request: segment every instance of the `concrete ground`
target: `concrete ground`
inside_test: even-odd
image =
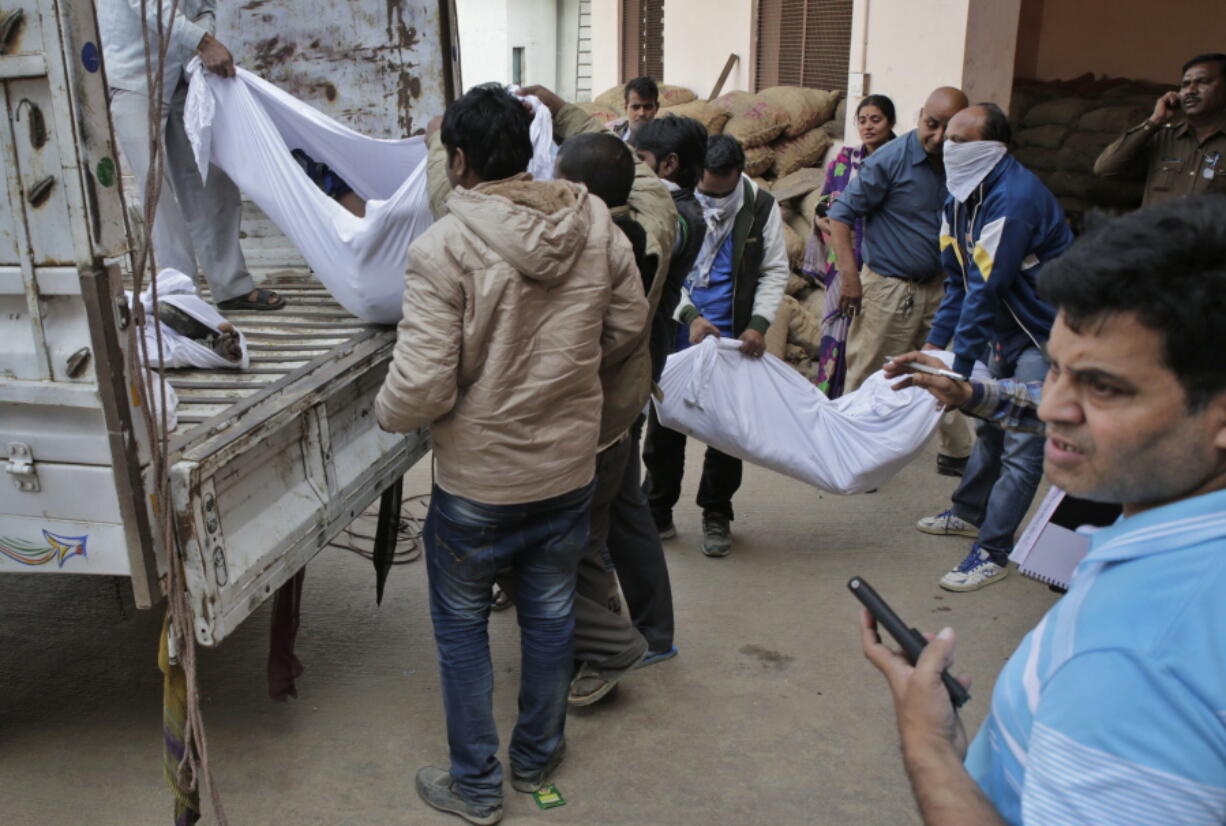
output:
[[[935,580],[964,555],[968,541],[924,536],[910,527],[916,517],[943,509],[956,481],[933,473],[933,450],[875,495],[833,497],[760,469],[747,467],[729,559],[707,559],[698,552],[699,515],[692,503],[702,453],[691,444],[684,500],[676,515],[681,536],[667,544],[677,608],[679,658],[628,677],[610,702],[569,715],[569,755],[554,779],[568,804],[545,812],[506,785],[506,821],[564,824],[919,824],[896,750],[896,732],[885,685],[859,653],[855,602],[844,586],[850,575],[863,574],[908,622],[927,630],[952,625],[959,631],[958,670],[976,678],[963,718],[972,733],[982,721],[997,672],[1015,645],[1055,598],[1045,587],[1017,575],[976,594],[941,592]],[[460,820],[427,809],[414,795],[413,774],[423,764],[447,765],[444,728],[422,562],[394,568],[383,607],[376,608],[370,563],[342,551],[325,551],[308,566],[298,652],[306,666],[297,701],[275,704],[265,697],[267,605],[216,650],[202,652],[202,685],[211,760],[231,824],[449,824]],[[160,612],[139,612],[112,579],[10,575],[0,577],[0,821],[9,826],[72,824],[131,826],[169,823],[170,801],[160,766],[161,680],[155,664]],[[490,641],[499,680],[494,701],[505,748],[515,713],[519,652],[514,614],[493,616]],[[427,491],[430,471],[424,462],[407,476],[406,493]]]

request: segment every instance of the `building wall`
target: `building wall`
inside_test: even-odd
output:
[[[853,9],[853,29],[849,69],[853,75],[863,70],[868,76],[865,94],[885,94],[895,103],[899,134],[914,127],[927,95],[935,88],[946,85],[963,88],[973,101],[990,100],[1006,108],[1010,102],[1020,0],[856,0]],[[856,141],[855,108],[862,95],[848,95],[846,134],[849,142]]]
[[[578,69],[579,27],[579,0],[556,0],[556,84],[553,88],[564,100],[576,100],[576,81]]]
[[[507,25],[508,5],[507,0],[457,0],[457,28],[460,40],[462,85],[466,89],[481,83],[494,81],[505,82],[509,81],[510,67]]]
[[[716,83],[730,53],[736,53],[739,58],[723,87],[724,91],[751,88],[753,49],[753,0],[726,0],[716,3],[709,0],[664,0],[664,82],[689,88],[704,100]]]
[[[1176,82],[1181,64],[1196,54],[1223,51],[1223,33],[1226,29],[1226,5],[1220,0],[1167,0],[1159,5],[1150,0],[1022,0],[1022,26],[1018,36],[1016,76],[1044,80],[1072,78],[1087,72],[1163,82]]]
[[[620,36],[621,4],[620,0],[592,0],[591,8],[592,12],[592,91],[594,96],[619,83],[620,73],[621,35]]]
[[[524,81],[529,84],[541,84],[554,89],[558,88],[559,66],[566,63],[559,58],[559,6],[569,0],[457,0],[457,13],[461,44],[461,72],[465,88],[484,82],[510,83],[512,79],[512,50],[517,47],[524,47]],[[570,86],[573,91],[574,71],[570,75]]]

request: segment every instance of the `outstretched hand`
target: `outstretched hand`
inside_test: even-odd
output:
[[[893,358],[884,365],[884,374],[887,379],[893,379],[904,376],[902,380],[892,385],[893,390],[900,390],[913,386],[925,389],[944,406],[949,409],[959,408],[969,402],[972,396],[972,388],[971,384],[925,373],[909,371],[908,364],[920,364],[939,369],[947,369],[947,365],[938,359],[918,351],[913,351]]]
[[[517,91],[520,96],[536,96],[549,110],[552,115],[556,116],[560,110],[566,103],[562,98],[552,91],[545,87],[540,85],[532,85],[534,86],[522,87]]]

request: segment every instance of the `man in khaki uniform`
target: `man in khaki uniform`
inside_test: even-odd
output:
[[[1094,173],[1106,177],[1130,173],[1143,164],[1148,169],[1143,205],[1152,205],[1194,194],[1226,192],[1226,53],[1199,55],[1184,64],[1180,90],[1160,96],[1151,117],[1129,130],[1104,150],[1094,164]],[[1181,111],[1186,118],[1175,122]]]

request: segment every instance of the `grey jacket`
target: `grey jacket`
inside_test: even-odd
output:
[[[97,0],[98,23],[102,41],[108,85],[112,88],[147,94],[147,81],[145,61],[145,32],[147,28],[150,46],[156,50],[159,4],[162,8],[163,28],[170,29],[170,42],[163,71],[164,81],[164,99],[168,102],[181,77],[184,64],[194,55],[203,36],[214,31],[216,0],[180,0],[178,10],[172,22],[170,15],[172,0],[146,0],[146,18],[141,20],[141,0]]]

